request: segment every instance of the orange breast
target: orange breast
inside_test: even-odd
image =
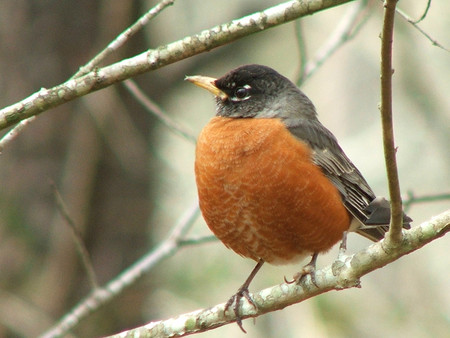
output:
[[[257,261],[261,258],[270,263],[279,264],[293,262],[299,258],[311,253],[327,251],[342,238],[342,233],[349,228],[350,217],[337,190],[316,165],[312,164],[309,150],[304,143],[296,140],[278,119],[238,119],[214,117],[199,135],[196,151],[195,171],[201,210],[207,224],[214,233],[225,245],[241,255]]]

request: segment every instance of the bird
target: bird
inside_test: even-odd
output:
[[[198,136],[195,153],[195,173],[200,209],[208,227],[225,246],[240,255],[255,260],[257,264],[245,282],[226,303],[225,312],[233,304],[237,324],[245,333],[239,311],[240,300],[244,297],[256,308],[249,294],[248,287],[260,268],[265,262],[276,265],[296,263],[311,255],[312,259],[293,279],[299,284],[309,273],[315,285],[315,267],[317,256],[328,251],[351,230],[373,241],[380,241],[387,231],[390,220],[390,203],[382,197],[377,197],[361,173],[343,151],[334,135],[319,121],[315,106],[305,94],[291,81],[270,67],[251,63],[234,69],[218,79],[205,76],[187,76],[186,80],[210,92],[215,96],[216,114],[202,130]],[[403,214],[403,228],[409,229],[412,219]]]

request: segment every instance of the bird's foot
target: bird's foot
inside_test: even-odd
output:
[[[225,305],[224,312],[225,312],[234,304],[234,311],[236,319],[236,322],[240,328],[244,333],[247,333],[243,327],[242,322],[242,318],[239,310],[240,308],[240,302],[243,297],[253,306],[256,311],[257,307],[256,305],[250,296],[248,289],[251,282],[257,273],[264,263],[264,259],[260,259],[242,286],[238,289],[237,293],[230,298]]]
[[[244,284],[238,289],[237,293],[232,296],[227,302],[225,305],[224,312],[228,311],[229,308],[234,304],[233,310],[236,318],[236,322],[240,329],[245,333],[247,333],[242,324],[242,319],[239,309],[240,311],[240,302],[242,298],[244,298],[256,309],[258,308],[250,296],[248,289],[248,286]]]
[[[318,287],[315,276],[316,268],[316,262],[318,255],[318,253],[314,253],[310,262],[303,267],[301,271],[300,271],[294,275],[292,281],[288,281],[285,276],[284,279],[287,284],[297,283],[296,284],[298,285],[302,283],[308,275],[309,275],[313,284],[317,287]]]

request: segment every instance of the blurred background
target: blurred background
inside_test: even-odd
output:
[[[119,84],[43,113],[2,152],[0,160],[0,337],[36,336],[44,331],[89,293],[90,287],[68,227],[57,208],[53,184],[61,195],[88,248],[99,283],[103,285],[165,239],[176,222],[197,201],[193,171],[195,144],[170,130],[139,104],[123,85]],[[450,275],[449,240],[447,236],[363,278],[362,288],[328,293],[277,312],[243,322],[249,337],[446,337],[450,331]],[[86,0],[74,1],[19,1],[0,2],[0,108],[15,103],[43,87],[49,88],[65,81],[157,1]],[[427,196],[450,192],[450,72],[449,53],[435,46],[401,17],[397,17],[394,48],[394,110],[398,162],[403,196]],[[259,63],[271,66],[294,81],[298,78],[301,56],[309,61],[336,30],[339,23],[357,3],[350,3],[245,38],[225,46],[135,78],[139,85],[167,114],[195,136],[214,114],[214,103],[210,94],[183,81],[184,76],[198,74],[219,77],[234,67],[248,63]],[[357,34],[326,61],[301,87],[316,105],[321,120],[337,137],[348,155],[359,168],[378,195],[387,195],[379,113],[379,58],[382,5],[380,1],[370,1],[366,11],[361,13],[361,26]],[[182,249],[172,257],[162,262],[138,283],[78,325],[73,331],[74,336],[89,337],[111,334],[155,320],[163,319],[226,301],[243,282],[253,268],[254,262],[240,257],[217,241]],[[177,1],[107,60],[109,64],[282,2],[271,0],[189,1]],[[450,47],[450,3],[434,1],[420,26],[442,45]],[[265,265],[253,282],[251,292],[282,282],[299,270],[300,266],[274,267]],[[412,204],[407,212],[418,224],[449,208],[450,201]],[[245,337],[235,324],[204,333],[201,337]],[[426,7],[426,0],[398,3],[412,18],[419,18]],[[348,246],[350,254],[371,244],[366,239],[351,234]],[[200,216],[188,236],[202,236],[211,234]],[[334,250],[319,258],[318,267],[331,264],[338,252]],[[301,26],[304,48],[300,56],[298,33]]]

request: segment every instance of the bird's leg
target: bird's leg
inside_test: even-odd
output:
[[[317,287],[318,287],[315,277],[316,265],[317,258],[319,253],[314,253],[310,262],[303,267],[301,271],[294,275],[293,280],[289,281],[287,281],[284,277],[285,282],[289,284],[295,283],[300,284],[308,274],[309,276],[310,274],[312,283]]]
[[[348,232],[346,231],[344,231],[341,243],[339,247],[338,260],[344,255],[347,248],[347,236]]]
[[[234,307],[234,311],[236,319],[236,322],[240,328],[244,333],[247,333],[243,327],[241,317],[239,312],[240,306],[240,300],[244,297],[256,310],[257,308],[254,302],[251,298],[249,294],[248,288],[251,282],[264,263],[264,259],[260,259],[242,286],[238,289],[237,293],[230,298],[225,305],[224,312],[228,310],[233,303],[235,303]]]

